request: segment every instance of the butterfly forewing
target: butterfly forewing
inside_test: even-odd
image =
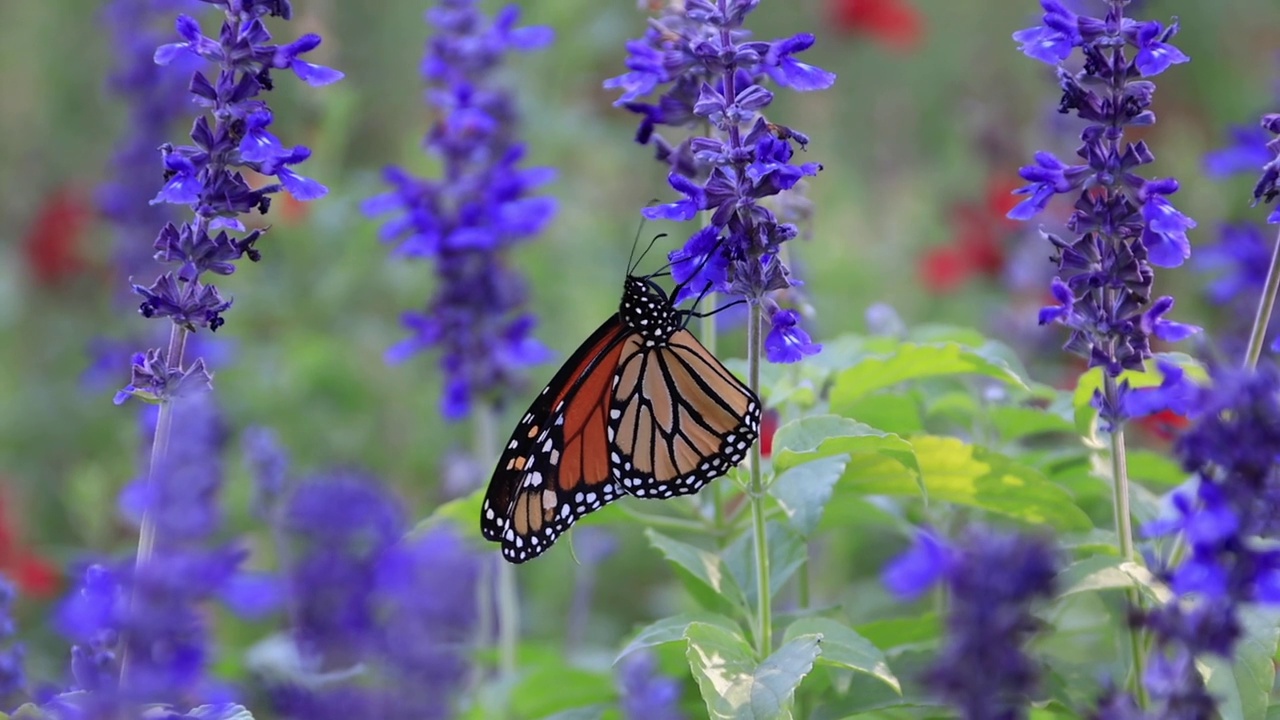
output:
[[[616,315],[605,322],[580,346],[531,405],[516,427],[503,451],[490,482],[481,510],[481,532],[490,541],[502,541],[517,499],[517,490],[523,488],[533,472],[540,472],[533,465],[545,466],[550,472],[542,471],[544,477],[558,479],[558,457],[555,463],[541,449],[552,439],[552,449],[562,454],[563,445],[556,442],[549,430],[564,421],[566,405],[586,377],[599,369],[608,377],[612,376],[613,368],[599,368],[619,343],[623,329]]]

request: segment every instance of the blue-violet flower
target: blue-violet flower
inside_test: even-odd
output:
[[[947,584],[949,605],[946,611],[946,638],[938,656],[925,672],[924,683],[967,720],[1014,720],[1025,717],[1030,695],[1038,689],[1039,666],[1024,650],[1025,643],[1040,625],[1031,613],[1033,602],[1052,597],[1059,561],[1055,547],[1046,538],[972,527],[953,547],[924,532],[913,548],[887,568],[883,580],[899,597],[912,598],[939,580]]]
[[[1177,267],[1191,254],[1186,232],[1196,224],[1167,200],[1179,187],[1173,178],[1147,180],[1135,171],[1155,159],[1145,142],[1124,142],[1124,128],[1152,125],[1156,116],[1150,111],[1155,85],[1148,79],[1189,58],[1169,42],[1179,26],[1137,21],[1124,16],[1125,0],[1109,0],[1104,18],[1077,15],[1056,0],[1041,0],[1044,24],[1013,34],[1027,56],[1056,65],[1062,96],[1059,112],[1073,112],[1087,123],[1077,155],[1085,162],[1073,166],[1046,152],[1036,153],[1035,164],[1021,169],[1020,174],[1029,184],[1016,192],[1027,197],[1008,214],[1013,219],[1030,220],[1057,194],[1075,195],[1074,210],[1067,224],[1074,238],[1043,234],[1054,246],[1059,273],[1051,288],[1056,304],[1040,312],[1041,325],[1056,321],[1072,331],[1065,347],[1114,378],[1124,370],[1141,369],[1152,355],[1151,340],[1179,341],[1198,329],[1161,319],[1174,303],[1171,298],[1152,299],[1153,266]],[[1129,389],[1122,383],[1114,394],[1099,391],[1093,400],[1106,427],[1113,427],[1126,417],[1124,397]],[[1060,64],[1078,48],[1084,58],[1083,68],[1075,73]]]
[[[799,91],[822,90],[834,84],[834,74],[797,60],[795,56],[813,45],[815,36],[805,33],[774,41],[753,41],[743,24],[760,0],[688,0],[668,5],[663,15],[652,22],[642,38],[628,42],[627,73],[606,81],[605,87],[623,91],[616,104],[642,116],[636,141],[655,145],[657,157],[669,165],[669,184],[684,198],[644,210],[645,218],[687,222],[706,210],[709,224],[691,235],[685,245],[669,254],[680,301],[711,289],[760,305],[774,328],[765,339],[766,356],[773,362],[794,362],[821,349],[797,326],[798,314],[783,309],[767,294],[797,286],[780,254],[782,244],[798,235],[797,226],[783,221],[760,201],[794,189],[803,177],[816,175],[822,165],[812,162],[793,164],[794,146],[806,147],[809,139],[802,132],[769,122],[762,113],[774,97],[765,82]],[[675,146],[655,130],[657,126],[696,128],[696,134]],[[663,94],[653,103],[641,100],[661,88]]]
[[[425,311],[406,313],[402,319],[411,336],[387,351],[388,360],[396,363],[428,348],[439,347],[445,377],[442,414],[453,421],[465,417],[476,402],[499,402],[521,384],[524,367],[547,359],[549,353],[533,337],[534,317],[522,311],[527,299],[526,283],[507,258],[509,248],[538,234],[551,220],[557,206],[552,198],[532,196],[530,191],[555,177],[552,168],[522,168],[526,147],[517,138],[518,119],[512,93],[498,82],[495,75],[508,51],[532,51],[547,46],[553,37],[548,27],[516,27],[518,8],[510,5],[489,20],[474,0],[444,0],[426,14],[437,31],[429,43],[421,71],[429,87],[427,99],[439,117],[426,136],[425,147],[442,161],[441,179],[415,178],[402,168],[388,167],[384,176],[394,189],[363,204],[366,214],[399,213],[382,227],[382,239],[399,242],[398,255],[434,259],[439,286]]]

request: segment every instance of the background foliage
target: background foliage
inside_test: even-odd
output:
[[[1045,68],[1020,56],[1008,35],[1033,21],[1035,2],[918,0],[920,34],[904,44],[831,21],[836,0],[765,3],[752,19],[758,37],[815,31],[819,41],[807,60],[838,73],[836,88],[820,94],[780,94],[770,116],[803,127],[824,170],[808,190],[815,207],[811,241],[792,247],[814,313],[806,325],[827,350],[800,366],[766,368],[766,400],[780,415],[771,453],[777,514],[769,526],[782,639],[778,668],[757,667],[749,644],[726,622],[753,600],[752,566],[742,538],[724,527],[680,533],[611,506],[583,524],[608,526],[619,547],[598,569],[579,564],[565,547],[520,569],[525,633],[516,714],[533,718],[614,699],[611,661],[623,647],[656,647],[660,668],[683,679],[682,704],[691,716],[770,717],[811,661],[820,666],[801,683],[801,711],[834,718],[922,701],[913,676],[940,632],[933,608],[904,608],[881,588],[878,573],[924,519],[946,529],[982,516],[1053,528],[1077,558],[1044,617],[1059,630],[1037,648],[1054,660],[1042,717],[1072,716],[1120,665],[1112,638],[1123,611],[1116,588],[1136,586],[1157,597],[1159,584],[1108,556],[1111,497],[1098,469],[1086,395],[1071,393],[1079,373],[1057,350],[1059,333],[1033,326],[1049,274],[1048,247],[1031,232],[1002,224],[1002,195],[1035,148],[1075,145],[1052,111],[1058,99]],[[326,39],[317,61],[344,70],[348,78],[321,94],[285,85],[273,100],[282,133],[316,148],[308,173],[330,186],[330,196],[305,208],[285,202],[262,249],[266,259],[223,283],[237,310],[218,336],[217,393],[234,428],[275,427],[299,471],[342,466],[365,467],[394,487],[420,518],[487,478],[487,470],[461,461],[472,430],[439,420],[437,371],[426,359],[389,367],[381,356],[400,337],[399,314],[428,296],[428,269],[392,260],[357,204],[380,189],[378,170],[390,162],[428,172],[419,144],[426,123],[417,69],[425,32],[422,3],[299,0],[294,32],[319,31]],[[128,550],[135,537],[113,510],[117,491],[133,477],[143,441],[134,413],[110,404],[145,324],[120,297],[124,282],[110,265],[111,236],[92,211],[92,195],[121,129],[122,109],[102,88],[114,51],[89,3],[0,3],[0,317],[0,528],[0,572],[33,555],[61,570],[94,554]],[[559,167],[560,213],[546,236],[516,251],[528,272],[542,339],[563,357],[613,309],[641,206],[669,195],[663,167],[632,141],[633,121],[599,85],[621,71],[623,41],[640,33],[643,17],[629,0],[523,3],[527,22],[555,26],[557,43],[508,70],[522,100],[532,164]],[[1215,329],[1228,326],[1203,299],[1207,278],[1195,269],[1194,248],[1214,240],[1218,222],[1247,215],[1248,182],[1210,182],[1201,170],[1204,152],[1222,145],[1228,123],[1249,123],[1276,100],[1279,6],[1269,0],[1152,0],[1142,17],[1181,17],[1178,45],[1194,59],[1162,79],[1155,107],[1161,121],[1145,139],[1160,150],[1153,174],[1181,177],[1180,209],[1198,220],[1191,265],[1159,274],[1160,291],[1178,296],[1179,319]],[[17,607],[33,676],[60,677],[65,649],[46,622],[51,601],[69,585],[60,571]],[[1155,517],[1159,496],[1186,479],[1164,452],[1167,435],[1156,424],[1139,437],[1132,463],[1137,518]],[[1245,673],[1214,675],[1232,698],[1230,717],[1261,717],[1271,691],[1273,638],[1249,647]],[[251,513],[247,470],[231,461],[227,486],[230,530],[267,542]],[[245,680],[238,654],[260,637],[253,625],[230,620],[222,625],[221,677]],[[975,224],[996,241],[989,261],[961,263],[936,248],[960,247]],[[704,706],[695,685],[711,683],[695,648],[705,648],[737,689]],[[726,313],[719,355],[741,354],[741,317]],[[123,339],[114,366],[99,367],[92,340]],[[686,518],[682,511],[626,500],[631,509]],[[474,524],[474,507],[457,504],[446,511]],[[573,599],[594,572],[588,607]],[[898,709],[879,716],[908,717],[942,711]],[[908,330],[899,333],[881,305],[893,308]]]

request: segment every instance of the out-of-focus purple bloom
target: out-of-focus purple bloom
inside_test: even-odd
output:
[[[1240,298],[1250,304],[1256,303],[1257,295],[1264,286],[1271,257],[1271,250],[1261,229],[1251,223],[1222,224],[1219,231],[1217,243],[1205,247],[1198,252],[1194,265],[1196,269],[1218,274],[1208,287],[1209,298],[1216,304],[1226,304]]]
[[[1254,173],[1274,159],[1275,154],[1266,147],[1270,137],[1265,129],[1257,126],[1233,126],[1229,132],[1229,143],[1226,147],[1207,153],[1204,158],[1205,171],[1210,177],[1221,178],[1244,173]]]
[[[116,240],[113,251],[121,279],[154,273],[153,249],[143,239],[159,227],[177,219],[171,206],[148,204],[156,189],[138,178],[159,177],[155,149],[165,141],[176,122],[191,111],[187,86],[192,74],[204,61],[194,56],[185,56],[168,66],[157,65],[153,58],[155,50],[167,37],[173,13],[181,9],[195,10],[199,5],[193,0],[112,0],[103,7],[101,16],[111,31],[117,62],[108,82],[108,91],[123,101],[128,113],[124,136],[116,140],[107,180],[98,188],[97,203],[103,217],[112,224]]]
[[[914,599],[941,581],[948,575],[955,560],[952,548],[945,545],[930,531],[921,531],[917,535],[911,548],[891,562],[882,572],[883,585],[896,595],[904,599]]]
[[[620,704],[625,720],[680,720],[685,717],[679,710],[680,684],[676,679],[665,676],[660,673],[652,653],[641,651],[627,656],[620,664],[618,675],[621,692]]]
[[[815,37],[806,33],[772,41],[753,41],[743,23],[758,3],[744,0],[710,0],[694,3],[671,3],[638,40],[628,42],[627,73],[606,81],[604,87],[623,91],[617,104],[642,117],[636,141],[654,146],[656,157],[669,166],[669,183],[684,199],[644,210],[645,217],[685,222],[707,211],[709,223],[691,235],[683,247],[669,253],[679,301],[702,294],[709,288],[759,304],[776,321],[780,311],[767,294],[799,286],[778,254],[781,245],[799,234],[795,225],[784,221],[761,201],[793,190],[803,177],[816,175],[822,166],[815,162],[792,164],[794,145],[804,148],[809,140],[803,133],[768,121],[762,112],[774,99],[766,83],[801,91],[822,90],[834,84],[834,74],[798,61],[795,56],[813,45]],[[820,350],[797,325],[798,315],[792,312],[773,324],[767,358],[774,362],[792,362]],[[661,126],[694,130],[694,134],[675,146],[656,131]],[[655,92],[662,92],[655,101],[645,100]]]
[[[146,317],[168,318],[179,327],[174,333],[205,328],[214,331],[223,324],[222,314],[232,303],[202,276],[232,274],[235,262],[246,256],[253,262],[261,257],[254,245],[264,231],[256,230],[237,237],[226,231],[246,231],[238,216],[254,211],[266,214],[272,195],[285,188],[301,201],[323,196],[324,187],[297,175],[293,167],[311,155],[303,145],[287,149],[268,129],[274,117],[260,94],[273,88],[272,69],[291,68],[313,86],[338,80],[342,74],[299,61],[298,54],[316,48],[320,38],[310,34],[287,46],[273,45],[262,18],[271,16],[288,19],[292,12],[287,0],[201,0],[223,11],[223,21],[216,40],[204,35],[198,19],[180,14],[175,24],[180,40],[154,49],[154,60],[162,73],[176,64],[195,63],[198,69],[188,75],[189,104],[209,111],[197,117],[190,132],[192,145],[161,144],[165,183],[150,202],[188,205],[195,216],[185,223],[165,222],[153,244],[155,260],[178,268],[161,274],[150,286],[130,281],[134,292],[143,298],[139,311]],[[246,169],[277,180],[252,189],[243,174]],[[117,396],[117,400],[147,389],[134,382]],[[185,372],[183,357],[164,358],[179,372]],[[148,399],[164,401],[164,395]]]
[[[1015,34],[1024,54],[1056,66],[1062,94],[1060,113],[1072,112],[1087,123],[1077,155],[1083,162],[1072,166],[1048,153],[1037,153],[1035,164],[1021,169],[1021,176],[1030,183],[1015,193],[1029,196],[1008,214],[1013,219],[1029,220],[1043,210],[1055,195],[1066,194],[1077,198],[1067,226],[1072,238],[1042,233],[1054,247],[1058,273],[1051,287],[1056,304],[1040,311],[1039,322],[1064,324],[1071,332],[1064,348],[1113,377],[1128,369],[1141,369],[1152,354],[1152,338],[1175,342],[1198,329],[1160,319],[1172,301],[1152,298],[1153,266],[1177,267],[1191,255],[1186,232],[1196,224],[1167,200],[1179,187],[1173,178],[1145,180],[1136,171],[1155,159],[1145,142],[1125,142],[1123,128],[1153,124],[1156,116],[1149,110],[1156,86],[1148,78],[1190,58],[1169,43],[1179,26],[1133,20],[1124,16],[1125,2],[1109,2],[1103,19],[1077,14],[1056,0],[1041,0],[1044,24]],[[1105,428],[1110,429],[1150,404],[1126,401],[1127,386],[1121,385],[1113,398],[1099,390],[1094,400]],[[1083,68],[1075,73],[1062,64],[1077,47],[1084,57]]]
[[[507,258],[509,248],[543,231],[557,209],[553,198],[531,196],[534,189],[554,178],[551,168],[522,168],[526,148],[516,137],[518,118],[512,94],[497,81],[496,74],[508,51],[539,50],[552,40],[549,28],[516,26],[518,9],[511,5],[489,20],[474,0],[444,0],[426,14],[437,30],[428,47],[421,71],[429,86],[427,99],[440,118],[427,134],[425,145],[442,163],[441,179],[420,179],[395,166],[383,173],[393,190],[364,202],[365,214],[397,213],[382,227],[382,239],[400,242],[396,254],[434,259],[440,283],[425,312],[406,313],[402,321],[412,335],[387,352],[387,361],[398,362],[426,349],[439,348],[445,377],[442,413],[449,420],[463,419],[477,401],[499,403],[521,384],[524,368],[549,358],[549,352],[532,337],[533,317],[522,310],[528,300],[524,279]]]
[[[242,443],[245,463],[254,481],[254,511],[259,517],[268,518],[274,514],[287,490],[288,482],[289,457],[274,430],[264,427],[250,427],[242,434]]]
[[[1186,470],[1197,475],[1194,491],[1177,493],[1172,500],[1176,515],[1147,527],[1147,534],[1181,533],[1189,549],[1178,566],[1158,569],[1174,591],[1175,601],[1139,614],[1139,621],[1156,640],[1146,684],[1163,717],[1213,718],[1214,705],[1193,662],[1196,656],[1212,654],[1229,659],[1241,634],[1240,609],[1250,603],[1280,603],[1280,552],[1266,543],[1280,537],[1280,477],[1275,470],[1280,451],[1280,371],[1265,361],[1255,370],[1213,369],[1213,385],[1199,390],[1189,412],[1196,418],[1192,428],[1179,439],[1175,448]]]
[[[1042,537],[972,528],[953,546],[947,546],[929,533],[920,533],[915,546],[887,568],[883,576],[890,589],[905,597],[914,597],[938,580],[947,582],[949,606],[946,612],[946,638],[938,655],[923,677],[927,686],[966,720],[1024,719],[1029,697],[1039,683],[1039,665],[1022,649],[1039,624],[1031,613],[1033,602],[1052,597],[1059,559],[1052,543]]]
[[[136,565],[93,565],[85,571],[81,583],[58,611],[58,628],[76,644],[71,655],[76,688],[96,695],[94,702],[107,707],[125,707],[140,703],[166,703],[185,708],[215,698],[205,672],[210,661],[207,616],[204,606],[212,599],[226,596],[248,580],[239,569],[246,552],[238,548],[214,542],[221,516],[218,500],[227,434],[210,392],[170,397],[173,429],[163,462],[149,473],[150,481],[133,483],[121,496],[124,513],[136,520],[146,513],[152,518],[151,552]],[[126,651],[130,662],[124,685],[118,687],[117,660]]]
[[[312,477],[297,484],[283,514],[285,528],[291,536],[290,598],[294,640],[301,665],[299,678],[265,676],[276,708],[283,716],[308,720],[357,716],[409,720],[452,717],[452,703],[468,669],[466,649],[472,640],[477,621],[476,591],[480,572],[478,557],[446,526],[404,536],[405,516],[397,501],[372,478],[349,472]]]
[[[12,699],[25,690],[26,682],[24,671],[24,651],[22,645],[10,641],[17,632],[12,617],[12,608],[17,594],[15,586],[9,582],[4,575],[0,573],[0,707],[10,708]]]

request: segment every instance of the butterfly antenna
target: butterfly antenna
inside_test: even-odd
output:
[[[659,240],[668,236],[666,233],[659,233],[651,239],[650,243],[646,247],[639,257],[635,259],[634,264],[629,264],[628,271],[628,275],[633,274],[656,243]],[[652,274],[645,277],[654,277]]]
[[[627,274],[631,275],[642,260],[644,256],[652,246],[652,240],[649,246],[639,258],[635,257],[636,249],[646,223],[646,219],[642,216],[635,235],[629,256],[627,267]],[[645,207],[648,208],[660,203],[660,199],[652,198],[646,203]],[[657,237],[663,237],[662,234]]]

